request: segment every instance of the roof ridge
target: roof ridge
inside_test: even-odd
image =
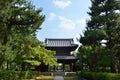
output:
[[[62,40],[69,39],[67,40],[72,39],[74,38],[47,38],[45,39],[51,39],[58,40]]]

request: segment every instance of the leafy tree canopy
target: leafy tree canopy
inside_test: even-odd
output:
[[[104,59],[102,61],[101,58],[107,58],[108,58],[107,62],[104,63],[109,64],[108,67],[110,67],[111,71],[112,72],[116,72],[117,69],[120,73],[120,67],[116,68],[114,67],[120,65],[120,57],[115,55],[120,53],[119,52],[120,36],[119,32],[120,34],[120,1],[118,0],[91,0],[92,4],[90,8],[90,12],[87,13],[90,15],[90,20],[88,20],[86,30],[84,32],[84,36],[81,36],[79,42],[83,45],[79,48],[78,57],[82,58],[81,57],[83,56],[79,54],[89,54],[91,55],[86,55],[88,60],[94,61],[95,57],[97,59],[96,62],[91,65],[90,65],[88,61],[87,64],[85,60],[83,60],[81,64],[82,64],[86,63],[91,71],[96,71],[90,68],[94,67],[92,65],[96,65],[95,64],[99,65],[100,68],[101,66],[101,62],[102,64]],[[106,46],[102,46],[101,42],[102,40],[106,40],[106,43],[103,44]],[[85,48],[89,46],[90,46],[92,50],[87,49]],[[101,51],[104,50],[102,53],[105,55],[101,54]],[[104,67],[105,69],[104,64],[102,67]],[[96,67],[93,68],[96,69]],[[84,45],[84,49],[83,47]],[[83,51],[84,50],[86,51]],[[93,57],[90,57],[91,56]],[[101,61],[98,61],[99,60]]]
[[[40,65],[41,62],[43,62],[48,65],[55,65],[56,63],[56,59],[51,57],[56,54],[52,51],[46,50],[44,46],[43,47],[43,43],[39,41],[36,37],[36,33],[38,29],[40,29],[41,24],[44,22],[45,18],[45,16],[41,14],[42,9],[35,9],[35,6],[32,5],[31,2],[30,2],[26,0],[1,0],[0,3],[0,49],[1,47],[0,54],[0,58],[1,58],[0,62],[0,66],[1,66],[7,62],[7,65],[14,63],[18,66],[24,63],[28,63],[32,65]]]

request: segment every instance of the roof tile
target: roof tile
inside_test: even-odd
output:
[[[50,47],[54,46],[57,47],[61,47],[74,46],[75,45],[73,39],[72,38],[70,39],[48,39],[48,37],[45,41],[46,46],[50,46]]]

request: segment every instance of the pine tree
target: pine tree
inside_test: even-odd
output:
[[[110,69],[111,67],[111,72],[116,72],[115,65],[115,57],[113,51],[113,47],[115,44],[115,35],[117,34],[115,34],[119,26],[118,23],[118,19],[120,16],[120,10],[119,12],[120,8],[120,1],[118,0],[91,0],[92,4],[92,6],[90,8],[90,12],[87,13],[89,14],[91,19],[87,22],[87,26],[85,32],[84,31],[84,36],[81,36],[80,41],[83,45],[92,45],[93,47],[98,46],[100,47],[101,46],[101,42],[102,40],[106,40],[107,41],[105,49],[108,50],[110,54],[109,54],[111,57],[111,64]],[[97,53],[99,53],[98,51]]]
[[[40,14],[40,11],[41,13],[42,9],[35,10],[35,7],[34,6],[30,4],[31,3],[25,0],[3,0],[1,1],[0,2],[0,48],[1,46],[0,54],[1,62],[0,60],[0,65],[1,67],[2,63],[7,61],[8,62],[6,63],[11,62],[15,59],[15,53],[16,51],[14,47],[13,46],[21,40],[22,41],[24,37],[28,35],[32,35],[35,34],[36,30],[39,29],[40,26],[44,20],[45,16]],[[17,52],[16,54],[18,54]]]
[[[15,64],[18,66],[24,63],[27,63],[31,65],[38,65],[42,62],[46,63],[48,65],[53,65],[56,63],[56,59],[52,58],[51,56],[55,55],[55,53],[51,51],[46,50],[42,43],[36,38],[36,34],[37,30],[39,30],[41,25],[44,21],[45,20],[45,16],[41,14],[42,9],[35,9],[35,6],[31,4],[32,3],[27,0],[1,0],[0,3],[0,60],[0,68],[4,63],[11,64],[11,66],[13,62]],[[7,69],[9,66],[10,65],[7,65]],[[52,62],[53,62],[53,64],[49,64]],[[49,61],[51,62],[48,62]],[[15,70],[15,67],[14,68]]]

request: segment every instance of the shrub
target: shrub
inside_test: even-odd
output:
[[[99,72],[89,72],[85,71],[82,71],[78,72],[78,74],[79,76],[88,80],[120,80],[120,74],[115,73],[111,73]]]
[[[16,80],[29,79],[33,78],[39,75],[40,73],[41,72],[33,71],[0,71],[0,80]]]

